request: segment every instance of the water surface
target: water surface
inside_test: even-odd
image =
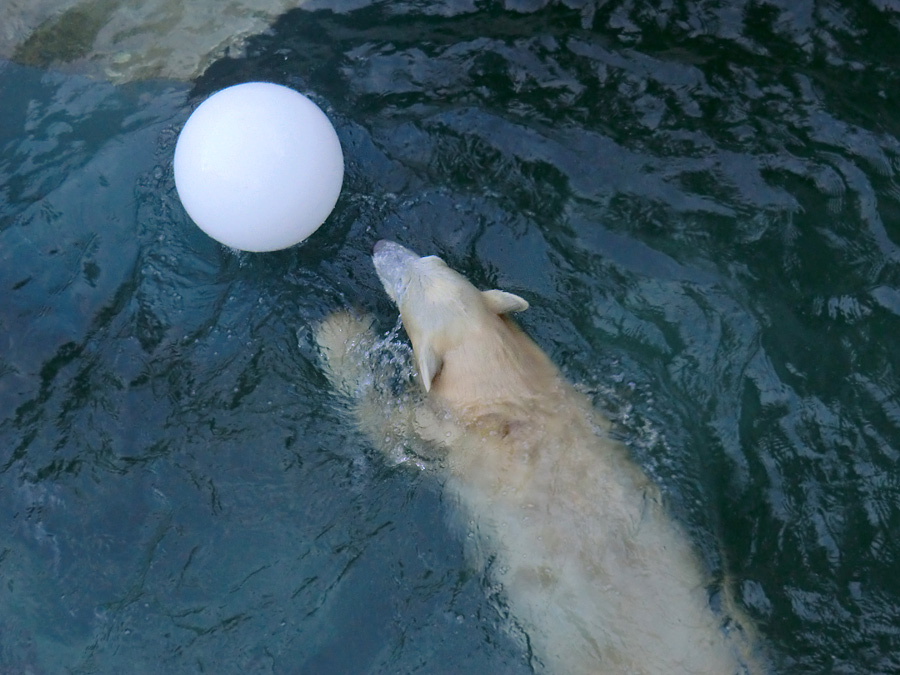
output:
[[[444,258],[482,287],[498,286],[530,300],[521,322],[542,347],[614,418],[635,459],[660,483],[676,516],[686,524],[714,580],[728,579],[759,627],[778,673],[888,673],[900,670],[900,473],[900,269],[897,8],[891,3],[749,3],[725,3],[484,3],[403,3],[322,9],[323,2],[286,14],[237,57],[221,59],[194,82],[142,81],[119,85],[11,62],[0,64],[0,501],[5,517],[0,541],[0,671],[72,673],[528,673],[533,669],[523,635],[505,631],[503,595],[468,565],[437,485],[414,467],[390,465],[351,428],[317,367],[308,327],[332,308],[351,305],[373,312],[386,332],[396,318],[370,267],[371,244],[384,236]],[[236,254],[207,239],[185,216],[175,193],[170,162],[177,133],[193,107],[220,87],[254,78],[281,82],[313,96],[335,122],[348,162],[343,195],[327,225],[300,247],[266,255]]]

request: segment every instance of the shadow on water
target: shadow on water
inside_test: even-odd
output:
[[[776,673],[887,673],[899,670],[900,390],[900,263],[897,39],[900,15],[892,3],[753,3],[708,3],[397,3],[292,11],[248,43],[245,56],[220,60],[192,85],[149,82],[118,86],[5,63],[0,69],[0,195],[0,503],[8,516],[0,545],[4,597],[0,614],[0,672],[470,672],[529,673],[525,637],[503,632],[503,603],[468,566],[445,521],[440,489],[415,471],[387,466],[346,423],[316,364],[307,327],[331,308],[350,304],[375,312],[386,331],[395,319],[368,260],[373,241],[388,236],[424,253],[439,253],[478,284],[520,293],[533,304],[521,321],[543,348],[615,418],[636,459],[663,487],[675,513],[686,522],[715,579],[731,579],[771,650]],[[328,224],[301,247],[262,256],[225,251],[189,224],[174,191],[170,161],[177,133],[193,106],[216,89],[245,80],[272,80],[309,92],[334,120],[348,160],[344,192]]]

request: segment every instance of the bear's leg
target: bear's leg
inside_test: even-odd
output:
[[[421,467],[427,453],[422,445],[418,427],[425,408],[421,396],[416,393],[409,378],[411,373],[408,357],[398,357],[395,346],[389,339],[375,334],[371,317],[361,317],[342,309],[326,317],[315,329],[315,337],[324,371],[336,392],[344,399],[356,425],[368,438],[372,445],[387,456],[392,463],[405,463],[410,460]]]
[[[315,329],[315,340],[318,346],[324,371],[335,391],[351,400],[356,400],[366,395],[366,390],[372,387],[373,382],[372,359],[368,358],[377,341],[377,337],[372,328],[372,321],[370,317],[358,317],[348,311],[337,311],[326,317]]]

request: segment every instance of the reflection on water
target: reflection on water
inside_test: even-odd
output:
[[[121,86],[0,63],[0,213],[0,503],[8,516],[0,545],[4,612],[0,612],[0,668],[13,672],[274,672],[530,672],[526,643],[504,633],[502,599],[464,563],[461,544],[444,521],[440,489],[418,473],[387,465],[348,427],[317,366],[307,327],[330,308],[349,304],[373,311],[388,331],[396,319],[367,259],[374,240],[385,236],[443,257],[479,284],[520,293],[533,304],[521,321],[540,344],[616,418],[639,463],[661,484],[716,579],[730,578],[768,643],[778,673],[866,673],[899,671],[900,397],[898,379],[900,198],[896,42],[900,16],[891,3],[724,3],[569,3],[565,6],[394,3],[343,11],[294,11],[247,43],[247,56],[217,61],[193,86],[159,81]],[[342,198],[326,227],[297,249],[266,255],[231,254],[189,224],[174,194],[170,157],[180,125],[203,95],[246,79],[268,79],[310,92],[334,120],[346,152],[348,173]]]

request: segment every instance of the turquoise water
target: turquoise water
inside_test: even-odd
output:
[[[744,3],[544,4],[395,3],[348,10],[291,12],[249,43],[247,56],[221,59],[194,83],[158,81],[114,84],[0,62],[0,532],[0,673],[529,673],[524,636],[503,631],[503,596],[467,564],[436,484],[413,468],[388,465],[348,424],[318,368],[308,327],[332,308],[351,305],[372,311],[387,331],[396,319],[368,260],[373,242],[384,236],[444,258],[480,285],[510,289],[532,303],[520,321],[537,342],[615,419],[635,458],[662,485],[674,513],[687,525],[714,579],[728,578],[759,627],[777,673],[890,673],[900,671],[900,339],[900,130],[897,45],[900,15],[894,2]],[[218,88],[254,78],[277,81],[311,94],[334,121],[348,161],[343,194],[328,224],[300,247],[265,255],[236,254],[211,241],[187,220],[175,193],[170,160],[178,132],[193,107]]]

